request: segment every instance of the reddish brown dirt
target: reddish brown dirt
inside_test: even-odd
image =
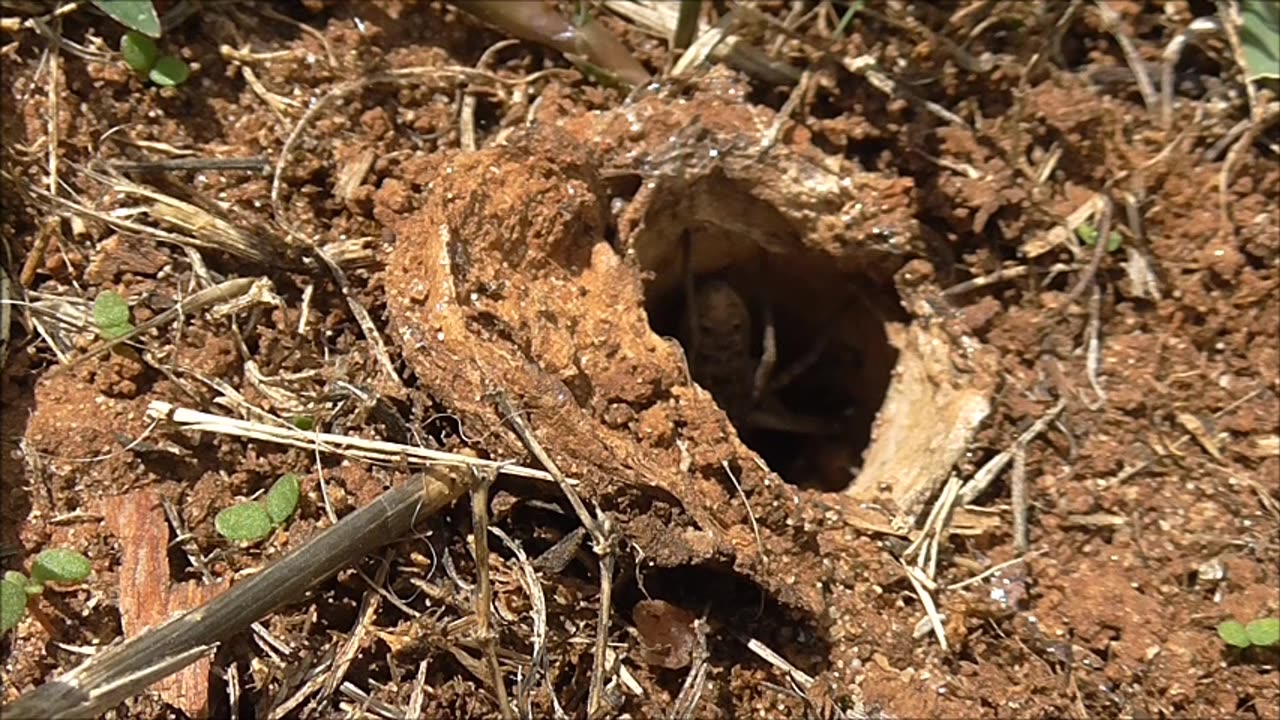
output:
[[[81,662],[85,651],[133,632],[132,623],[195,602],[192,550],[224,584],[303,544],[338,516],[368,503],[407,471],[208,433],[149,432],[144,409],[154,400],[247,419],[310,417],[321,430],[535,464],[493,405],[504,391],[556,461],[617,530],[610,651],[642,692],[618,689],[616,716],[662,717],[705,657],[705,686],[691,717],[1280,717],[1280,664],[1274,654],[1228,650],[1214,626],[1280,614],[1280,179],[1274,126],[1233,153],[1214,146],[1248,111],[1227,45],[1210,38],[1183,57],[1171,130],[1144,106],[1122,54],[1094,11],[1015,4],[979,10],[867,8],[832,45],[833,19],[818,11],[789,39],[768,28],[743,31],[815,77],[781,121],[788,93],[720,65],[636,98],[582,78],[554,52],[523,42],[486,60],[500,81],[463,82],[453,71],[350,89],[313,116],[283,167],[278,207],[271,202],[271,170],[129,173],[130,180],[200,206],[256,239],[249,249],[184,249],[48,203],[49,43],[30,28],[4,31],[2,233],[15,289],[36,246],[48,241],[15,314],[0,393],[0,545],[5,570],[22,569],[46,546],[78,548],[95,566],[89,582],[47,593],[0,643],[5,703]],[[145,204],[87,173],[93,160],[263,156],[272,165],[309,105],[344,82],[395,69],[470,67],[502,36],[440,2],[316,3],[202,8],[162,41],[194,65],[187,85],[161,91],[110,62],[62,52],[56,84],[60,195],[103,212]],[[370,598],[380,598],[344,678],[383,707],[411,708],[420,667],[423,717],[498,718],[472,626],[470,512],[465,502],[261,623],[266,630],[225,643],[181,703],[228,714],[228,667],[238,679],[240,717],[265,717],[346,641]],[[506,478],[495,485],[491,520],[532,558],[546,599],[548,688],[573,713],[584,708],[599,601],[599,563],[556,487]],[[834,433],[799,434],[734,424],[711,394],[691,382],[685,268],[695,282],[717,278],[743,296],[753,337],[760,337],[766,303],[776,319],[780,371],[818,346],[815,362],[771,399],[783,408],[836,426]],[[940,441],[915,444],[901,467],[921,474],[919,505],[859,474],[909,329],[991,406],[954,466],[932,467]],[[52,315],[109,289],[125,295],[140,323],[202,287],[209,278],[267,277],[275,298],[165,324],[126,348],[63,369],[49,341]],[[954,516],[939,546],[934,582],[948,649],[940,648],[901,561],[949,474],[966,480],[1061,400],[1062,415],[1024,449],[1030,555],[1019,564],[1008,470]],[[289,526],[256,548],[233,547],[213,530],[218,510],[264,490],[284,471],[304,474],[304,499]],[[495,608],[508,683],[530,663],[533,610],[514,553],[491,537]],[[147,564],[170,575],[138,584],[139,552],[110,507],[131,496],[171,500],[190,538]],[[1122,247],[1087,271],[1094,249],[1051,241],[1055,227],[1106,187]],[[1196,2],[1112,4],[1147,61],[1202,9]],[[339,284],[312,249],[324,246],[386,343],[397,377],[387,376]],[[63,20],[61,33],[79,44],[115,47],[121,30],[81,9]],[[820,56],[828,46],[836,59],[868,54],[900,83],[894,98]],[[654,71],[670,65],[666,45],[609,16],[603,21]],[[288,717],[347,712],[353,698],[312,688]],[[181,717],[158,693],[113,709],[114,717]],[[816,681],[806,690],[747,648],[754,638]],[[475,91],[477,152],[459,150],[461,96]],[[57,349],[75,359],[94,341],[89,331],[56,330]],[[1024,265],[1028,272],[965,291],[958,283]],[[942,121],[916,99],[959,114],[973,130]],[[532,714],[553,716],[548,689],[534,689]],[[791,3],[763,3],[760,10],[785,22]],[[183,235],[145,211],[128,217]],[[1095,389],[1090,374],[1090,338],[1099,341]],[[1217,195],[1227,156],[1234,159],[1224,197]],[[367,589],[384,568],[387,597]]]

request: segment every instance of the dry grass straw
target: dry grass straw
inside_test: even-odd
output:
[[[1144,471],[1155,463],[1155,459],[1146,459],[1126,467],[1115,476],[1100,483],[1101,489],[1124,482],[1140,472]],[[1210,420],[1216,421],[1231,413],[1260,394],[1271,391],[1264,385],[1242,396],[1214,414]],[[1177,454],[1189,442],[1195,439],[1195,434],[1183,426],[1185,434],[1161,447],[1161,454]]]
[[[323,697],[330,697],[343,682],[352,662],[358,654],[368,636],[368,631],[381,604],[381,595],[376,591],[386,583],[394,556],[394,549],[387,549],[374,578],[363,594],[357,613],[357,620],[351,632],[340,645],[331,669],[326,678],[322,693]]]
[[[1056,420],[1066,406],[1066,400],[1060,400],[1014,441],[1011,446],[990,459],[968,480],[962,482],[958,476],[952,475],[933,504],[920,532],[902,555],[899,563],[925,611],[924,625],[932,631],[941,649],[946,652],[949,647],[942,616],[934,594],[940,589],[936,579],[942,548],[949,535],[955,508],[970,504],[1012,463],[1016,464],[1013,484],[1018,486],[1013,523],[1016,538],[1024,536],[1026,531],[1025,462],[1025,449]],[[1015,540],[1021,551],[1025,553],[1025,543]],[[965,586],[964,581],[951,587]]]
[[[335,260],[329,257],[323,248],[317,246],[315,253],[330,271],[359,327],[372,346],[372,351],[386,380],[387,386],[395,390],[404,390],[404,386],[391,360],[384,340],[368,311],[355,295],[345,273]]]
[[[801,74],[800,70],[787,64],[773,60],[765,52],[732,33],[731,29],[739,20],[732,10],[713,28],[699,22],[695,33],[697,38],[673,70],[673,74],[678,75],[686,69],[709,58],[713,61],[725,63],[769,84],[784,85],[797,82]],[[673,36],[679,21],[680,8],[677,3],[648,1],[642,2],[624,2],[620,0],[604,0],[603,7],[633,23],[640,29],[664,40]]]
[[[365,439],[336,434],[300,430],[282,420],[272,425],[235,419],[180,407],[161,401],[152,401],[147,409],[148,417],[160,420],[178,430],[208,432],[251,439],[334,454],[353,459],[393,467],[421,468],[438,467],[461,469],[472,468],[549,482],[558,482],[551,473],[510,463],[482,459],[466,455],[438,451],[386,441]],[[576,483],[572,479],[560,478],[567,484]]]
[[[1013,445],[990,459],[966,482],[959,489],[957,499],[960,504],[970,504],[993,482],[1012,460],[1016,447],[1020,446],[1024,448],[1047,429],[1053,423],[1066,407],[1066,400],[1060,400],[1016,439]]]
[[[754,638],[747,638],[746,643],[746,650],[754,652],[757,657],[778,669],[799,688],[802,694],[818,682],[809,674],[789,662],[770,647]]]
[[[199,206],[127,180],[121,176],[84,168],[81,172],[85,178],[98,181],[118,197],[142,200],[142,204],[106,210],[32,186],[25,188],[36,202],[55,215],[98,221],[120,232],[135,234],[182,247],[222,252],[269,267],[298,268],[300,264],[298,251],[269,233],[251,233]],[[163,226],[157,227],[140,221],[148,220]]]
[[[1080,269],[1078,265],[1061,263],[1056,263],[1044,268],[1038,268],[1027,265],[1020,265],[1003,268],[992,273],[961,282],[942,290],[942,296],[950,296],[959,295],[999,283],[1021,278],[1036,274],[1045,274],[1051,279],[1056,274],[1075,271]]]
[[[263,703],[267,709],[266,716],[268,720],[282,720],[290,715],[310,697],[322,687],[332,666],[332,658],[326,658],[313,666],[303,666],[286,678],[279,694]],[[289,693],[282,697],[282,693]]]
[[[0,268],[0,369],[7,365],[9,343],[11,338],[12,309],[13,299],[13,285],[7,269]]]
[[[1146,65],[1130,37],[1123,32],[1123,22],[1116,10],[1102,0],[1095,0],[1095,5],[1103,26],[1114,37],[1132,72],[1138,88],[1148,112],[1154,115],[1159,111],[1161,102],[1158,94],[1146,69]]]
[[[586,715],[588,719],[595,718],[602,708],[606,669],[606,653],[611,609],[616,537],[610,518],[596,506],[594,518],[588,511],[572,485],[564,476],[537,440],[529,424],[504,393],[500,391],[495,394],[496,407],[533,456],[543,465],[559,486],[593,541],[592,545],[600,564],[600,590],[595,644]]]
[[[1085,328],[1086,376],[1094,395],[1093,399],[1084,399],[1085,406],[1091,410],[1098,410],[1106,404],[1107,396],[1102,387],[1100,376],[1103,358],[1102,349],[1102,321],[1101,316],[1102,288],[1095,282],[1091,288],[1088,306],[1088,321]],[[1103,245],[1101,236],[1098,241],[1098,245]]]
[[[477,579],[473,592],[473,610],[476,620],[476,638],[482,647],[488,672],[488,680],[494,691],[499,710],[503,720],[514,720],[505,682],[497,656],[497,632],[492,616],[493,599],[488,540],[489,524],[488,511],[490,487],[496,476],[495,471],[472,471],[471,501],[473,548]]]
[[[1165,47],[1162,53],[1161,74],[1160,118],[1161,126],[1167,130],[1173,127],[1173,98],[1175,83],[1174,71],[1184,49],[1191,41],[1199,38],[1223,33],[1223,27],[1220,19],[1213,16],[1195,18],[1185,29],[1175,35]]]
[[[298,251],[270,233],[251,233],[202,207],[119,177],[113,178],[103,176],[102,180],[114,192],[126,197],[133,197],[150,200],[151,204],[143,206],[148,215],[158,221],[176,229],[191,238],[195,247],[220,251],[270,267],[297,267]]]
[[[501,540],[512,553],[520,571],[517,576],[529,599],[532,611],[532,652],[527,672],[523,673],[517,685],[515,703],[521,718],[532,718],[532,691],[540,682],[545,683],[548,694],[554,698],[554,690],[551,686],[548,674],[547,640],[548,636],[548,618],[545,597],[537,571],[519,544],[498,527],[489,527],[489,531]]]
[[[697,640],[691,655],[690,668],[668,715],[673,720],[688,720],[694,716],[705,689],[708,670],[709,651],[707,645],[708,628],[704,618],[699,618],[694,621],[693,631]]]
[[[1114,209],[1114,204],[1110,197],[1105,192],[1101,194],[1102,199],[1101,210],[1101,219],[1096,229],[1097,233],[1096,238],[1088,264],[1060,306],[1060,310],[1064,312],[1082,296],[1085,291],[1091,287],[1095,287],[1095,280],[1103,259],[1107,253],[1113,225]]]
[[[731,481],[739,498],[743,504],[750,524],[757,549],[760,555],[761,566],[767,573],[769,566],[768,558],[755,514],[738,480],[727,461],[722,461],[721,465]],[[767,474],[769,470],[762,460],[756,456],[756,463],[758,468]]]

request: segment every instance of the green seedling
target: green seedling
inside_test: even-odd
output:
[[[79,583],[88,577],[92,570],[91,562],[83,555],[73,550],[58,548],[42,551],[32,563],[30,577],[16,571],[8,571],[0,581],[0,635],[16,626],[24,615],[29,597],[42,594],[48,582],[68,584]]]
[[[155,43],[150,37],[135,31],[128,31],[121,37],[120,49],[126,63],[138,75],[145,76],[154,84],[164,87],[171,87],[181,84],[189,77],[190,71],[185,62],[173,56],[161,55]]]
[[[1243,650],[1253,647],[1271,648],[1280,647],[1280,617],[1255,619],[1247,624],[1243,624],[1236,620],[1228,620],[1218,625],[1217,630],[1219,637],[1230,646]]]
[[[156,63],[159,57],[159,52],[153,40],[144,34],[134,31],[128,31],[121,37],[120,49],[126,64],[138,74],[146,74]]]
[[[181,84],[189,77],[190,69],[181,59],[170,55],[161,55],[154,40],[161,36],[162,28],[152,0],[93,0],[93,4],[114,20],[129,29],[121,38],[120,50],[126,64],[138,75],[145,77],[158,86],[171,87]]]
[[[91,0],[92,4],[104,13],[120,24],[134,31],[153,38],[159,38],[161,34],[161,24],[152,0]]]
[[[1093,247],[1097,242],[1099,230],[1090,224],[1086,223],[1076,227],[1076,235],[1086,245]],[[1112,231],[1109,236],[1106,248],[1107,252],[1114,252],[1120,248],[1122,240],[1121,236],[1117,231]]]
[[[114,340],[131,332],[134,328],[128,303],[121,295],[112,291],[103,291],[96,298],[93,309],[94,321],[97,326],[99,335],[105,340]]]
[[[255,502],[246,502],[231,506],[219,512],[215,518],[215,528],[219,534],[231,541],[241,543],[251,543],[259,541],[269,535],[274,526],[270,516],[262,504]]]
[[[1240,30],[1240,42],[1248,80],[1269,79],[1273,80],[1280,79],[1280,4],[1272,0],[1242,0],[1239,7],[1242,23]]]
[[[856,0],[850,3],[845,13],[841,18],[832,34],[835,39],[842,39],[847,29],[857,12],[861,10],[865,4],[866,0]]]
[[[315,421],[313,417],[299,415],[301,416],[294,416],[291,420],[291,424],[297,429],[306,432],[312,431],[315,427]]]
[[[289,519],[297,507],[300,497],[300,483],[297,476],[291,473],[283,476],[268,490],[265,500],[266,510],[272,522],[277,525],[281,525]]]
[[[215,528],[219,534],[231,541],[243,544],[255,543],[267,537],[277,527],[284,524],[292,515],[300,499],[300,481],[294,473],[283,475],[268,491],[262,503],[254,501],[239,503],[224,509],[215,516]]]
[[[186,63],[174,56],[164,56],[159,58],[149,71],[148,76],[152,83],[164,87],[172,87],[182,84],[189,77],[190,71]]]

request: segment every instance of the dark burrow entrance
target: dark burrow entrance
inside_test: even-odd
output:
[[[657,270],[647,285],[647,309],[654,332],[677,339],[684,349],[693,379],[713,395],[747,445],[785,480],[798,486],[833,491],[846,488],[856,477],[871,436],[872,425],[885,396],[897,354],[886,338],[886,323],[907,321],[888,278],[839,267],[832,259],[812,251],[767,252],[750,240],[729,239],[719,227],[686,229],[680,241],[682,259]]]

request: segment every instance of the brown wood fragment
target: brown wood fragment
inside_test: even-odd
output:
[[[207,586],[193,581],[171,584],[168,556],[169,530],[157,493],[140,491],[128,495],[111,497],[104,501],[102,510],[109,531],[118,539],[120,548],[119,587],[119,608],[125,637],[134,637],[146,629],[159,625],[172,616],[202,604],[223,591],[227,585],[224,579]],[[206,717],[208,713],[208,681],[211,659],[205,657],[153,686],[162,700],[192,717]]]

